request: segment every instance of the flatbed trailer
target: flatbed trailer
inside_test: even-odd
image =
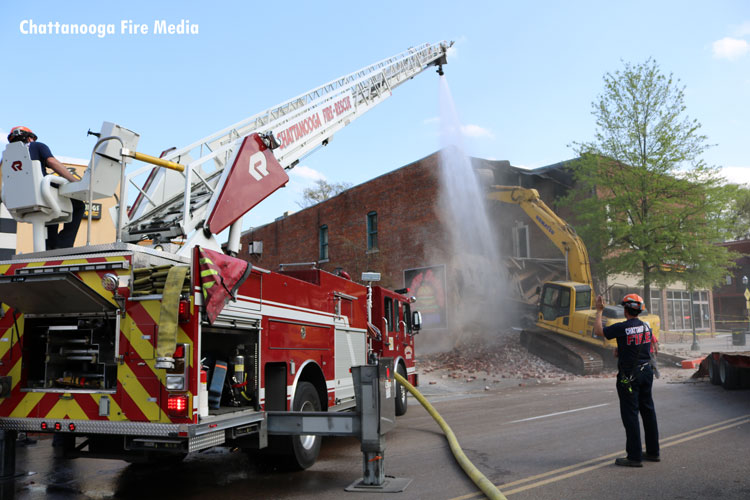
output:
[[[729,390],[750,388],[750,351],[731,351],[723,352],[717,351],[710,354],[702,361],[697,374],[699,376],[704,376],[708,375],[710,382],[715,385],[719,385]]]

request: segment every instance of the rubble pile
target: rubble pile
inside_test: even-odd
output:
[[[559,368],[529,352],[521,345],[517,334],[497,335],[491,339],[480,337],[465,339],[448,352],[425,355],[418,358],[419,371],[426,374],[438,371],[445,371],[441,378],[464,379],[469,382],[479,379],[522,379],[573,380],[576,376]]]

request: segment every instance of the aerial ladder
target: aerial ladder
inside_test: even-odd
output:
[[[542,232],[565,255],[566,277],[565,281],[550,281],[543,283],[539,290],[539,305],[535,321],[526,325],[521,334],[522,343],[532,352],[569,371],[581,374],[599,373],[605,365],[615,363],[612,351],[616,343],[594,335],[593,327],[595,318],[593,284],[589,257],[585,244],[572,226],[566,222],[544,203],[537,190],[524,187],[493,185],[486,197],[491,200],[518,205],[532,219]],[[622,306],[606,306],[603,314],[605,324],[611,324],[625,319]],[[645,314],[638,317],[652,325],[654,335],[658,337],[660,321],[657,315]]]
[[[231,254],[238,253],[242,215],[274,190],[284,185],[288,179],[284,172],[294,167],[304,157],[330,141],[334,134],[389,97],[394,89],[431,66],[436,66],[442,75],[442,65],[447,63],[446,52],[453,42],[443,42],[435,44],[426,43],[336,79],[203,138],[185,147],[166,152],[160,159],[185,166],[183,171],[146,167],[136,170],[127,176],[126,183],[139,191],[121,226],[121,241],[136,242],[147,239],[158,245],[178,239],[182,244],[176,253],[186,253],[195,245],[219,248],[214,236],[230,226],[229,239],[226,250]],[[272,149],[282,172],[276,172],[275,182],[242,207],[228,207],[232,215],[217,218],[216,213],[237,202],[226,197],[231,171],[241,168],[251,171],[250,181],[272,176],[267,173],[267,165],[248,165],[242,162],[242,145],[254,134],[261,150]],[[136,183],[146,172],[148,177],[142,185]]]

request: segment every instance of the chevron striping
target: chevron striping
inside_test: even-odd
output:
[[[22,348],[20,340],[23,341],[23,330],[19,324],[20,332],[17,337],[14,331],[14,327],[8,328],[2,338],[7,340],[0,341],[0,359],[4,365],[5,364],[21,358],[22,352]],[[11,345],[13,346],[12,351],[11,350]]]
[[[108,417],[98,415],[99,411],[99,405],[98,401],[102,394],[93,394],[87,393],[85,394],[76,394],[75,397],[76,401],[80,407],[84,415],[83,419],[96,420],[107,420]]]
[[[23,398],[16,407],[10,416],[17,417],[37,417],[37,409],[40,402],[45,395],[44,393],[35,393],[26,393]]]
[[[68,398],[72,397],[70,393],[45,393],[37,405],[34,411],[36,417],[44,417],[50,414],[49,413],[60,400],[64,398]]]
[[[122,372],[118,378],[121,384],[124,395],[130,398],[132,402],[141,412],[144,420],[148,420],[147,415],[156,413],[157,417],[160,411],[158,404],[159,394],[150,394],[143,386],[131,369],[127,364],[122,364],[119,368]],[[149,402],[148,398],[156,398],[157,402]],[[126,413],[129,413],[128,408],[123,404]]]
[[[110,401],[110,411],[109,420],[128,420],[127,416],[121,407],[118,403],[115,395],[109,395]],[[98,410],[99,399],[104,395],[97,395],[99,396],[96,400],[97,406]]]
[[[45,415],[39,415],[42,417],[54,419],[65,419],[67,418],[79,420],[84,420],[90,418],[82,409],[77,400],[79,396],[77,394],[75,399],[59,399]]]
[[[119,405],[120,407],[120,411],[119,415],[122,415],[124,420],[136,422],[150,421],[133,400],[131,396],[126,392],[121,382],[118,382],[117,395],[120,401]]]

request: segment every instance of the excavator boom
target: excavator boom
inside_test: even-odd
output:
[[[494,185],[487,198],[497,201],[519,205],[542,231],[557,247],[564,255],[566,259],[566,269],[570,280],[592,286],[592,278],[589,259],[585,245],[574,229],[548,207],[540,197],[536,189],[525,188],[517,186],[506,186]]]

